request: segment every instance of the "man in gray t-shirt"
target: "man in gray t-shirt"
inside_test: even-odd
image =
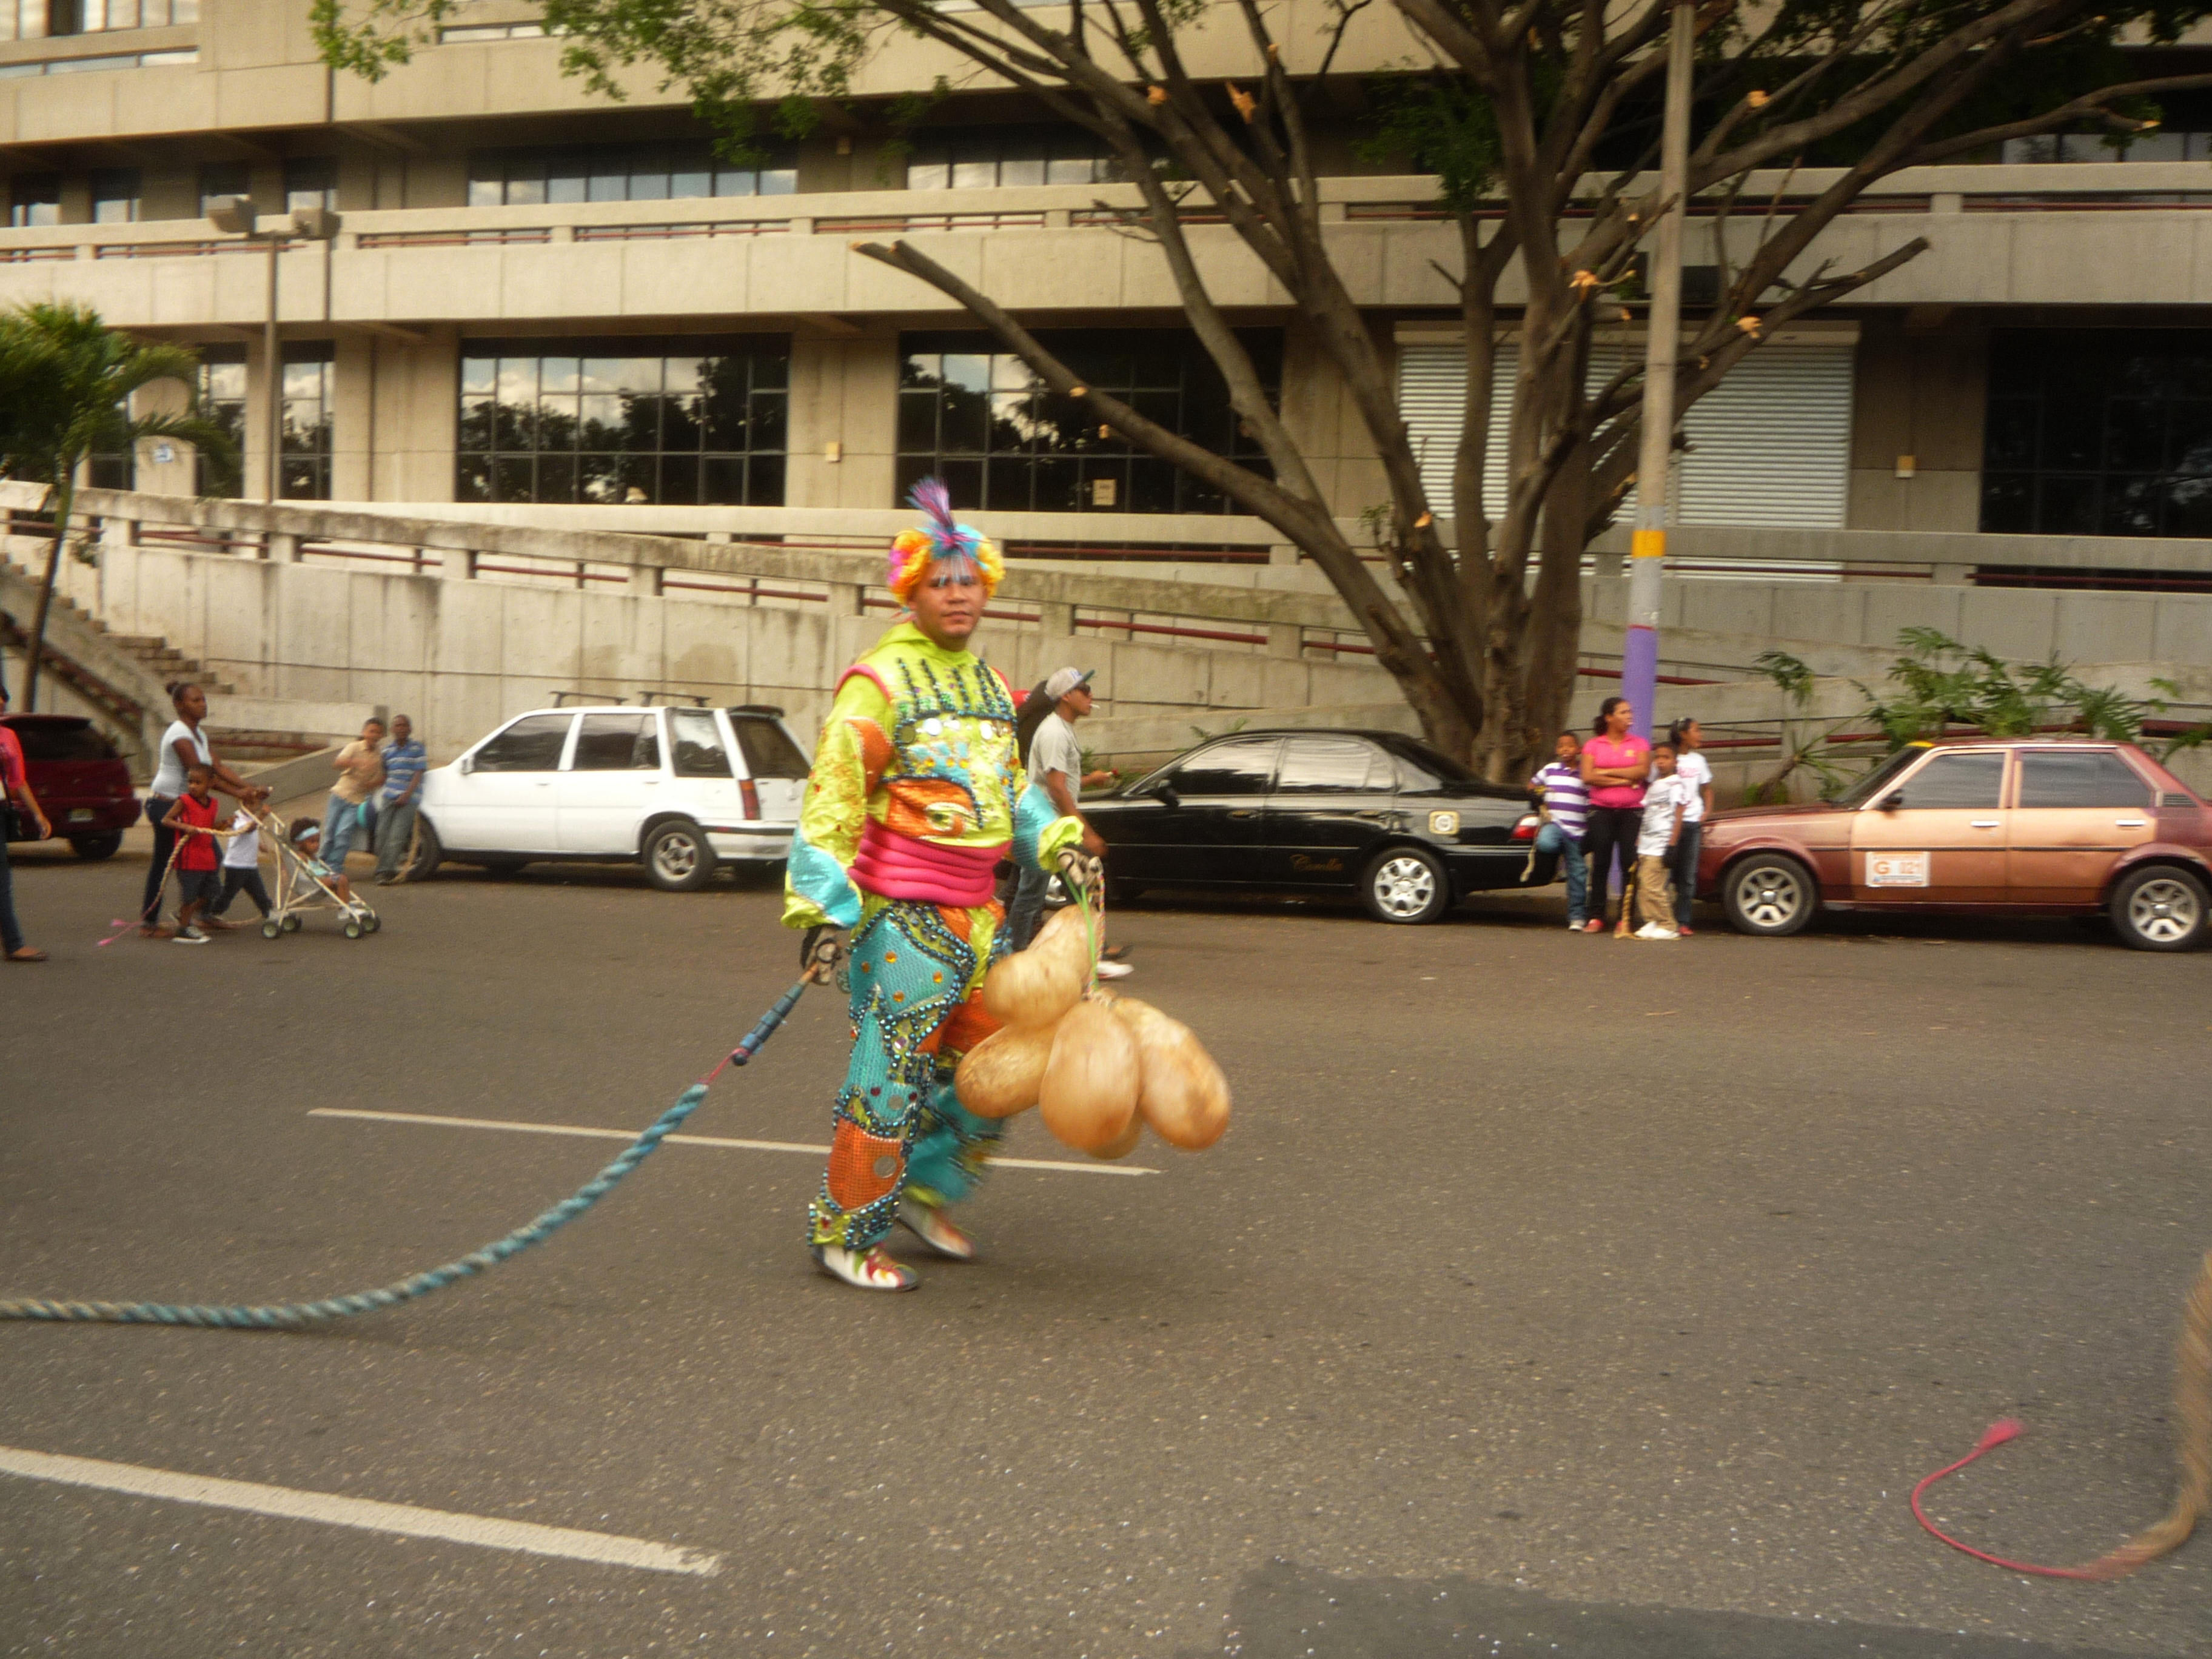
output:
[[[1089,683],[1094,672],[1065,667],[1048,677],[1040,695],[1054,701],[1054,710],[1035,731],[1025,761],[1030,787],[1045,791],[1057,815],[1081,817],[1079,799],[1081,787],[1110,781],[1115,775],[1108,771],[1085,775],[1073,722],[1091,714],[1093,702]],[[1011,949],[1025,949],[1036,932],[1050,878],[1050,872],[1023,872],[1008,916],[1008,939]],[[1084,831],[1085,849],[1103,856],[1104,844],[1086,823]]]

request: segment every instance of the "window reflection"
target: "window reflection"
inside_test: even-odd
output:
[[[464,342],[461,368],[456,495],[459,500],[610,503],[781,504],[784,489],[788,341],[781,336],[758,338]]]
[[[956,507],[1006,510],[1211,513],[1233,510],[1224,493],[1139,451],[1123,434],[1102,428],[1089,407],[1047,391],[1018,357],[990,349],[987,336],[918,333],[903,336],[896,426],[898,499],[921,477],[939,475],[951,486]],[[1265,477],[1269,465],[1232,411],[1220,374],[1192,335],[1180,331],[1096,330],[1079,333],[1041,331],[1039,341],[1092,387],[1109,393],[1158,424]],[[1280,382],[1280,335],[1250,330],[1240,335],[1272,398]]]

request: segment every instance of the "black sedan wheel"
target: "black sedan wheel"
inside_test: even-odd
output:
[[[2175,866],[2155,866],[2130,872],[2116,885],[2108,912],[2121,940],[2134,949],[2178,952],[2192,948],[2204,939],[2212,907],[2204,883],[2189,872]]]
[[[1723,880],[1723,896],[1725,913],[1731,927],[1740,933],[1768,937],[1787,936],[1801,930],[1811,921],[1818,908],[1818,890],[1810,872],[1796,860],[1781,854],[1753,854],[1729,870]]]
[[[88,861],[99,861],[111,857],[118,850],[123,838],[120,831],[71,838],[70,844],[72,850],[79,859]]]
[[[1419,847],[1403,846],[1387,848],[1369,865],[1360,882],[1360,897],[1370,914],[1381,921],[1406,924],[1428,923],[1438,920],[1450,905],[1450,886],[1448,872],[1440,857]]]
[[[654,830],[646,842],[644,860],[650,881],[659,889],[673,891],[696,890],[712,880],[717,860],[703,831],[693,823],[680,821],[665,823]]]

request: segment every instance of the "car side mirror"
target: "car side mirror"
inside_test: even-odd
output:
[[[464,756],[458,763],[458,769],[464,775],[470,775],[475,769],[474,755]]]
[[[1180,798],[1170,782],[1163,780],[1147,792],[1154,798],[1168,807],[1176,808],[1180,806]]]
[[[1878,805],[1880,810],[1886,812],[1898,811],[1905,805],[1905,797],[1903,791],[1893,791],[1881,799]]]

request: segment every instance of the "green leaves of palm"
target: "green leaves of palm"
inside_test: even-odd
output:
[[[198,355],[185,347],[140,342],[106,326],[92,307],[39,301],[0,316],[0,389],[5,389],[9,426],[0,443],[17,475],[55,483],[59,498],[74,493],[68,486],[78,465],[90,454],[126,450],[143,440],[173,438],[230,459],[235,447],[227,431],[192,412],[131,415],[128,405],[135,392],[161,380],[175,380],[196,387]]]

